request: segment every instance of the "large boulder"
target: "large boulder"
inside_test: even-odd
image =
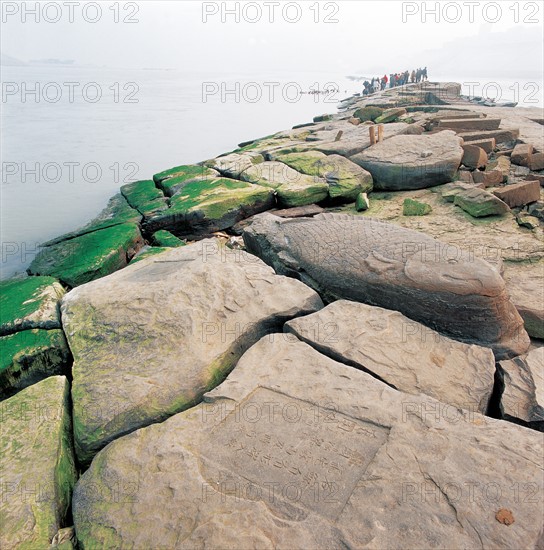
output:
[[[329,196],[334,199],[343,199],[349,201],[354,201],[359,193],[372,191],[373,181],[370,173],[341,155],[326,155],[318,151],[308,151],[299,153],[291,153],[279,156],[278,160],[301,173],[325,179],[329,186]]]
[[[72,389],[75,443],[77,456],[85,464],[106,443],[137,428],[162,420],[198,402],[204,392],[218,384],[233,367],[243,352],[265,333],[277,328],[294,316],[313,312],[323,306],[319,296],[300,282],[277,275],[261,261],[245,252],[226,249],[216,240],[208,239],[194,245],[178,248],[145,259],[109,277],[78,288],[66,295],[62,303],[63,326],[74,357]]]
[[[495,196],[496,196],[512,208],[521,206],[538,201],[540,198],[540,182],[535,180],[536,181],[525,181],[515,184],[507,185],[494,191]]]
[[[57,304],[65,292],[57,280],[51,277],[28,277],[21,279],[16,278],[0,282],[0,336],[23,330],[35,328],[41,328],[45,329],[60,328],[60,317]]]
[[[499,366],[499,371],[504,387],[500,402],[500,409],[504,418],[544,431],[544,347],[539,347],[530,351],[527,355],[518,357],[507,361],[500,361]]]
[[[500,359],[525,353],[529,345],[529,338],[523,327],[523,321],[509,299],[503,279],[491,265],[459,247],[446,244],[418,232],[359,216],[322,214],[310,219],[281,219],[266,213],[256,217],[244,231],[244,240],[249,251],[262,258],[278,272],[298,278],[320,291],[327,301],[343,298],[400,311],[410,318],[465,342],[491,347]]]
[[[142,226],[147,233],[153,233],[165,228],[177,236],[192,238],[229,228],[238,222],[257,213],[266,211],[275,205],[273,190],[241,181],[227,178],[216,178],[214,179],[194,179],[185,183],[181,189],[170,199],[170,206],[167,210],[156,213],[147,217]]]
[[[72,450],[72,431],[69,398],[69,383],[64,376],[53,376],[28,388],[1,403],[2,422],[0,441],[2,497],[0,501],[0,548],[5,549],[47,549],[60,527],[64,526],[69,514],[72,489],[77,477]]]
[[[268,161],[253,166],[240,173],[240,179],[262,187],[274,189],[280,206],[285,207],[296,207],[320,202],[328,196],[329,189],[325,179],[300,173],[282,162],[276,161]]]
[[[540,482],[544,474],[542,437],[537,432],[438,402],[430,397],[410,395],[394,390],[369,375],[325,357],[303,342],[287,342],[282,334],[262,339],[243,356],[237,367],[222,385],[206,395],[205,402],[160,424],[153,425],[113,442],[97,456],[75,487],[73,511],[77,536],[83,548],[279,548],[329,549],[334,548],[540,548],[544,523],[539,504]],[[505,525],[505,517],[515,522]]]
[[[10,395],[47,377],[66,373],[70,364],[71,356],[62,330],[55,329],[51,330],[31,329],[0,337],[0,398]]]
[[[441,401],[469,410],[485,413],[493,390],[495,369],[495,358],[490,349],[455,341],[408,318],[398,312],[349,301],[339,300],[313,314],[286,322],[284,330],[295,335],[322,353],[336,360],[368,372],[398,390],[415,395],[422,393]]]
[[[44,247],[40,251],[30,265],[28,272],[35,275],[47,275],[55,277],[67,285],[73,287],[77,286],[109,274],[127,265],[130,260],[143,244],[143,240],[138,225],[131,223],[124,223],[88,233]]]
[[[444,131],[430,135],[398,135],[377,144],[352,157],[351,160],[361,166],[373,175],[375,189],[398,190],[419,189],[442,184],[452,181],[459,167],[463,156],[462,141],[454,132]]]
[[[182,189],[188,182],[215,179],[219,177],[220,173],[214,169],[199,165],[182,165],[164,171],[154,175],[153,179],[157,186],[163,191],[166,196],[171,197]]]
[[[262,153],[250,151],[248,152],[235,152],[228,154],[209,160],[204,163],[204,166],[215,170],[224,176],[230,178],[240,178],[241,173],[251,167],[264,161]]]
[[[137,210],[143,215],[146,216],[158,211],[166,210],[168,207],[166,199],[162,191],[158,188],[153,180],[143,180],[126,184],[121,187],[121,192],[131,207]]]

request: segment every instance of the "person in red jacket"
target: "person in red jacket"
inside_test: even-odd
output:
[[[385,73],[383,77],[381,80],[381,90],[383,90],[387,87],[388,79],[387,75]]]

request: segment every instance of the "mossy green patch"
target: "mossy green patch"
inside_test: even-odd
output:
[[[153,180],[158,184],[162,183],[163,181],[177,177],[187,179],[191,179],[206,176],[207,174],[207,167],[200,165],[192,164],[190,165],[180,165],[158,173],[153,176]]]
[[[127,262],[142,245],[142,239],[137,224],[122,224],[116,226],[92,232],[42,249],[35,258],[29,268],[29,273],[37,275],[49,275],[55,277],[69,286],[74,287],[109,274],[125,266]]]
[[[429,204],[418,201],[410,198],[406,198],[403,203],[403,216],[422,216],[431,213],[432,208]]]
[[[121,187],[121,192],[126,199],[130,206],[138,210],[144,216],[156,211],[167,209],[166,199],[161,190],[156,187],[154,180],[143,180],[127,184]]]
[[[70,353],[62,330],[55,329],[51,330],[34,329],[18,332],[11,335],[0,337],[0,395],[6,396],[50,376],[65,373],[70,363]]]
[[[383,109],[378,107],[371,106],[367,106],[356,110],[353,115],[354,117],[359,119],[361,122],[370,121],[374,121],[383,113]]]
[[[166,196],[170,197],[179,192],[184,187],[186,183],[195,180],[210,180],[218,177],[218,173],[214,170],[206,166],[194,165],[187,165],[172,169],[172,173],[161,179],[157,184],[163,191]],[[161,174],[167,174],[165,172]]]
[[[185,246],[186,243],[168,231],[164,230],[159,230],[153,234],[152,239],[153,246],[160,247],[176,247]]]
[[[134,257],[130,263],[131,265],[147,258],[161,253],[166,251],[171,250],[171,247],[164,247],[152,246],[154,247],[149,247]]]

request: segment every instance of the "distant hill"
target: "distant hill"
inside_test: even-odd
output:
[[[7,55],[3,53],[0,53],[0,65],[5,66],[26,66],[29,65],[25,62],[13,57]]]

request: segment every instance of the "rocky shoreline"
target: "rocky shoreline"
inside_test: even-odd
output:
[[[238,146],[236,150],[194,165],[178,166],[122,187],[93,222],[44,244],[24,276],[1,282],[0,314],[2,445],[1,548],[9,548],[479,548],[541,548],[544,544],[543,498],[544,366],[544,118],[542,110],[482,105],[461,98],[459,84],[423,82],[341,102],[338,112]]]

